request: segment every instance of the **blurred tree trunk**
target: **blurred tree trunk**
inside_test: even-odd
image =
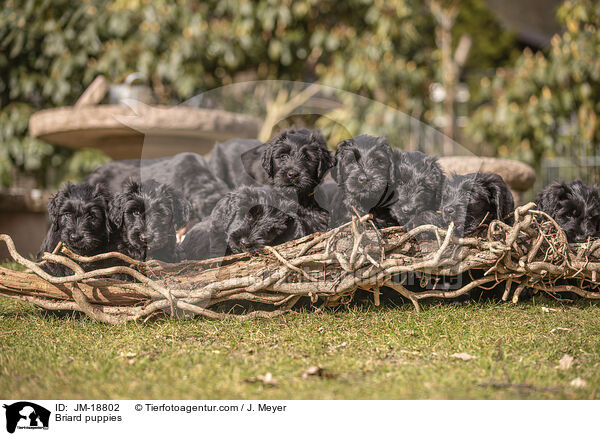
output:
[[[466,62],[471,46],[471,38],[468,34],[462,36],[453,56],[452,47],[452,29],[459,11],[460,0],[454,0],[443,6],[439,0],[429,0],[429,8],[437,23],[436,30],[436,43],[441,53],[441,79],[445,94],[443,105],[444,118],[443,127],[444,138],[443,151],[444,156],[454,154],[455,124],[454,108],[456,97],[456,93],[462,68]]]

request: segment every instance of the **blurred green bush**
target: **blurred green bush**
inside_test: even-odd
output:
[[[487,142],[496,147],[500,156],[519,158],[539,168],[544,158],[559,156],[568,156],[574,159],[595,156],[600,157],[600,123],[598,117],[600,110],[600,2],[592,0],[574,0],[565,2],[558,10],[557,17],[564,29],[562,34],[554,36],[550,47],[543,52],[536,52],[526,49],[517,61],[513,69],[499,68],[492,79],[481,78],[481,95],[486,101],[474,112],[467,126],[467,132],[474,141]],[[598,173],[595,180],[600,180]]]
[[[104,159],[97,153],[89,151],[78,153],[57,149],[27,136],[27,120],[31,113],[42,108],[73,104],[89,83],[100,73],[113,82],[121,82],[130,72],[139,71],[148,77],[160,103],[175,104],[200,92],[238,81],[272,79],[316,81],[375,99],[425,121],[430,121],[428,86],[436,77],[440,57],[434,39],[434,21],[423,0],[296,0],[207,0],[203,1],[91,0],[76,3],[65,0],[6,0],[0,13],[0,187],[15,184],[20,173],[30,175],[39,186],[54,186],[66,178],[75,178]],[[515,49],[515,38],[502,30],[481,0],[463,0],[457,22],[455,40],[463,33],[470,33],[475,41],[472,55],[477,64],[467,64],[474,72],[479,66],[496,67],[510,58]]]

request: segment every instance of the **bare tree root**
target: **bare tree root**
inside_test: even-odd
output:
[[[370,290],[378,304],[382,286],[397,292],[412,303],[417,311],[421,310],[420,301],[433,298],[452,299],[461,297],[476,289],[486,291],[504,282],[502,299],[518,302],[524,290],[553,294],[570,293],[586,299],[600,299],[600,240],[569,246],[564,233],[557,223],[530,203],[516,209],[514,226],[493,220],[482,237],[460,237],[455,234],[453,222],[447,229],[426,225],[404,232],[400,226],[376,230],[369,215],[354,218],[351,222],[325,233],[318,233],[252,254],[245,253],[214,259],[167,264],[158,261],[138,262],[119,253],[106,253],[91,257],[79,256],[61,245],[52,253],[45,253],[40,262],[34,262],[19,255],[9,235],[0,235],[14,261],[26,267],[26,272],[0,268],[0,295],[29,302],[49,310],[70,310],[79,311],[100,322],[113,323],[144,319],[160,314],[176,317],[201,316],[212,319],[234,318],[247,319],[275,317],[291,311],[300,298],[308,296],[314,304],[320,299],[324,307],[350,303],[357,289]],[[225,313],[219,310],[219,304],[233,302],[257,303],[271,310],[254,310],[243,314]],[[46,263],[62,264],[73,272],[68,276],[54,277],[41,268]],[[455,289],[439,287],[437,283],[467,273],[471,279]],[[112,258],[120,260],[124,265],[91,270],[80,266]],[[421,283],[409,285],[397,280],[405,274],[419,274]],[[114,274],[129,276],[131,281],[116,280]]]

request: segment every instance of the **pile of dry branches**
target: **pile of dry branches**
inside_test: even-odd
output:
[[[454,235],[452,223],[447,230],[424,225],[407,233],[398,227],[377,230],[368,216],[356,218],[350,223],[328,232],[315,234],[252,254],[240,254],[205,261],[168,264],[155,261],[138,262],[116,252],[90,257],[78,256],[64,247],[57,247],[54,253],[46,253],[39,264],[18,255],[10,236],[0,235],[15,261],[26,267],[27,272],[0,268],[0,295],[31,302],[49,310],[71,310],[80,311],[97,320],[110,323],[141,319],[164,313],[174,316],[197,314],[212,318],[235,316],[244,318],[273,317],[291,310],[301,297],[307,297],[323,306],[347,304],[358,288],[372,291],[377,305],[382,285],[397,291],[419,310],[419,300],[431,298],[457,298],[476,289],[489,289],[500,284],[504,292],[503,299],[517,301],[525,289],[557,295],[569,291],[584,298],[600,299],[600,240],[569,246],[564,233],[553,220],[530,203],[516,209],[513,227],[494,220],[487,229],[487,234],[479,237],[459,237]],[[453,276],[468,275],[467,283],[455,290],[424,289],[405,285],[397,278],[416,273],[432,282]],[[242,315],[234,315],[214,310],[221,303],[233,301],[265,304],[273,310],[255,310]],[[128,265],[86,271],[79,265],[117,256]],[[52,277],[40,267],[43,262],[60,263],[70,268],[74,274],[64,277]],[[108,278],[116,273],[131,276],[131,282]]]

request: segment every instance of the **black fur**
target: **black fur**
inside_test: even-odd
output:
[[[408,230],[423,224],[438,224],[439,218],[436,213],[440,205],[442,187],[445,179],[444,175],[435,156],[429,156],[417,151],[409,152],[394,148],[394,159],[397,180],[396,187],[398,199],[391,209],[392,216],[396,219],[399,225],[403,226]]]
[[[327,147],[325,140],[320,131],[304,129],[292,129],[281,132],[265,144],[262,160],[262,165],[267,175],[267,183],[276,188],[290,199],[298,203],[298,216],[303,222],[307,222],[318,231],[326,231],[329,213],[317,203],[314,197],[314,191],[333,164],[333,159]]]
[[[465,175],[452,175],[444,184],[440,209],[444,227],[453,221],[455,225],[455,232],[459,235],[469,235],[474,233],[479,226],[488,224],[493,220],[500,220],[512,226],[513,222],[514,201],[511,191],[500,175],[489,173],[472,173]]]
[[[397,199],[395,188],[397,183],[395,167],[393,163],[392,150],[387,138],[362,135],[352,139],[343,141],[338,145],[335,157],[335,166],[332,170],[332,177],[337,181],[337,190],[331,203],[331,213],[328,227],[334,228],[347,222],[356,214],[363,215],[369,213],[373,214],[375,224],[381,228],[398,225],[391,213],[391,207]]]
[[[569,242],[583,242],[590,238],[594,239],[600,237],[600,193],[598,188],[585,185],[580,179],[569,183],[561,182],[555,182],[545,187],[536,197],[536,203],[539,209],[547,213],[563,228]]]
[[[176,245],[176,231],[187,223],[191,214],[191,204],[183,197],[181,193],[170,187],[151,179],[141,183],[134,181],[129,181],[126,185],[124,191],[114,197],[109,206],[109,215],[111,224],[115,230],[117,250],[137,260],[157,259],[168,262],[174,262],[178,260]]]
[[[85,256],[90,256],[111,250],[110,231],[108,215],[108,206],[112,196],[101,186],[93,186],[88,183],[73,184],[67,182],[50,200],[47,207],[49,223],[49,229],[40,249],[38,257],[39,261],[44,252],[52,252],[60,241],[68,248],[77,254]],[[72,274],[71,270],[60,265],[49,263],[42,267],[51,274],[62,276]],[[90,269],[100,267],[99,263],[83,265],[84,269]]]
[[[303,221],[297,214],[298,204],[290,200],[279,191],[270,187],[250,187],[242,186],[221,199],[213,211],[209,220],[205,220],[193,227],[186,235],[181,245],[186,259],[199,259],[219,257],[233,253],[248,252],[254,252],[262,249],[266,245],[274,246],[290,240],[304,236],[315,231],[310,222]],[[209,250],[205,249],[209,240]]]
[[[224,182],[213,175],[203,157],[195,153],[181,153],[171,157],[148,160],[133,160],[110,162],[101,166],[89,175],[86,180],[92,184],[105,184],[113,194],[120,192],[128,180],[133,180],[144,183],[149,179],[153,179],[160,183],[180,191],[186,199],[190,201],[193,207],[193,217],[200,219],[209,216],[216,203],[229,189]]]
[[[314,198],[317,204],[328,211],[332,211],[333,200],[337,191],[337,183],[330,179],[325,179],[315,190]]]
[[[230,189],[234,189],[240,186],[257,186],[266,184],[268,180],[268,176],[262,165],[262,160],[265,145],[261,141],[252,139],[232,139],[222,143],[216,143],[211,155],[209,162],[209,166],[213,174],[225,182]]]

